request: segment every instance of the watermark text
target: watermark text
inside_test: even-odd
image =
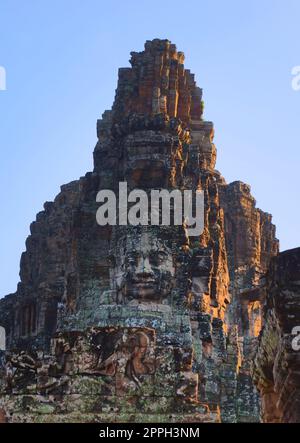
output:
[[[300,326],[295,326],[292,330],[292,335],[295,336],[292,340],[292,349],[295,351],[300,351]]]
[[[5,91],[6,89],[6,71],[4,67],[2,66],[0,66],[0,91]]]
[[[158,226],[184,225],[189,236],[197,236],[201,235],[204,229],[204,193],[200,190],[182,190],[175,189],[171,191],[164,189],[152,189],[149,193],[140,189],[134,189],[128,195],[127,182],[119,182],[118,198],[113,191],[108,189],[99,191],[95,200],[101,204],[96,214],[97,223],[102,226],[109,225],[130,225],[135,226],[140,225],[145,226],[149,225]]]
[[[293,66],[291,73],[293,77],[292,80],[292,89],[295,91],[300,91],[300,66],[295,66],[294,68]]]
[[[1,326],[0,327],[0,351],[5,351],[6,349],[6,337],[5,328]]]

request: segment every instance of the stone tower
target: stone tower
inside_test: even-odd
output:
[[[31,232],[21,259],[20,281],[17,291],[0,301],[0,324],[6,328],[7,350],[2,361],[2,408],[8,421],[61,422],[75,421],[100,422],[252,422],[260,420],[260,405],[258,393],[252,383],[250,369],[262,323],[262,308],[265,298],[265,275],[271,258],[278,254],[278,244],[270,215],[256,208],[249,186],[241,182],[227,183],[215,168],[216,158],[213,124],[203,120],[202,90],[196,85],[194,77],[184,66],[184,54],[168,41],[155,39],[146,42],[144,51],[131,53],[130,68],[120,69],[114,104],[97,123],[98,140],[94,152],[94,170],[78,180],[63,186],[53,202],[47,202],[30,227]],[[198,237],[189,237],[184,226],[99,226],[96,221],[97,204],[96,197],[100,189],[111,189],[118,195],[119,182],[127,182],[129,192],[135,189],[202,190],[205,198],[204,232]]]

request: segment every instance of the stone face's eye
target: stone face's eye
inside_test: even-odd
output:
[[[160,266],[165,260],[167,256],[168,255],[164,252],[162,251],[158,251],[150,254],[149,259],[150,263],[154,266]]]
[[[131,266],[136,266],[138,262],[138,255],[136,254],[132,254],[126,257],[126,265]]]

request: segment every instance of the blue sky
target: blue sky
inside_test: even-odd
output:
[[[104,110],[111,107],[116,86],[118,67],[128,66],[129,54],[131,50],[142,50],[145,40],[155,38],[169,38],[186,56],[185,66],[196,74],[197,84],[204,89],[205,118],[214,122],[216,131],[215,142],[218,149],[217,166],[227,181],[240,180],[250,184],[258,206],[273,215],[282,250],[299,246],[299,188],[300,92],[293,91],[291,69],[300,64],[299,35],[300,0],[205,1],[153,0],[104,1],[96,0],[0,0],[0,66],[5,67],[7,78],[7,91],[0,91],[0,137],[1,159],[0,189],[1,195],[0,230],[0,296],[15,291],[18,280],[20,254],[24,249],[30,223],[47,200],[53,200],[61,185],[82,176],[92,168],[92,153],[96,140],[96,121]]]

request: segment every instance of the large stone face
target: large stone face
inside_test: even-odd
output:
[[[251,422],[260,420],[259,396],[252,382],[250,370],[262,322],[262,307],[266,294],[264,277],[270,261],[279,251],[270,215],[256,208],[248,186],[240,182],[227,184],[215,167],[216,159],[213,124],[202,119],[202,91],[197,87],[193,75],[183,66],[184,56],[167,40],[146,41],[144,52],[131,54],[131,68],[121,69],[112,111],[106,111],[97,123],[98,141],[94,151],[94,170],[78,180],[62,187],[54,202],[47,202],[33,224],[21,260],[20,281],[17,291],[0,301],[0,324],[6,328],[8,350],[2,361],[1,408],[8,421],[96,421]],[[126,181],[129,191],[135,189],[200,190],[205,194],[204,232],[198,237],[189,237],[186,226],[99,226],[96,221],[98,191],[102,189],[119,190],[119,183]]]

